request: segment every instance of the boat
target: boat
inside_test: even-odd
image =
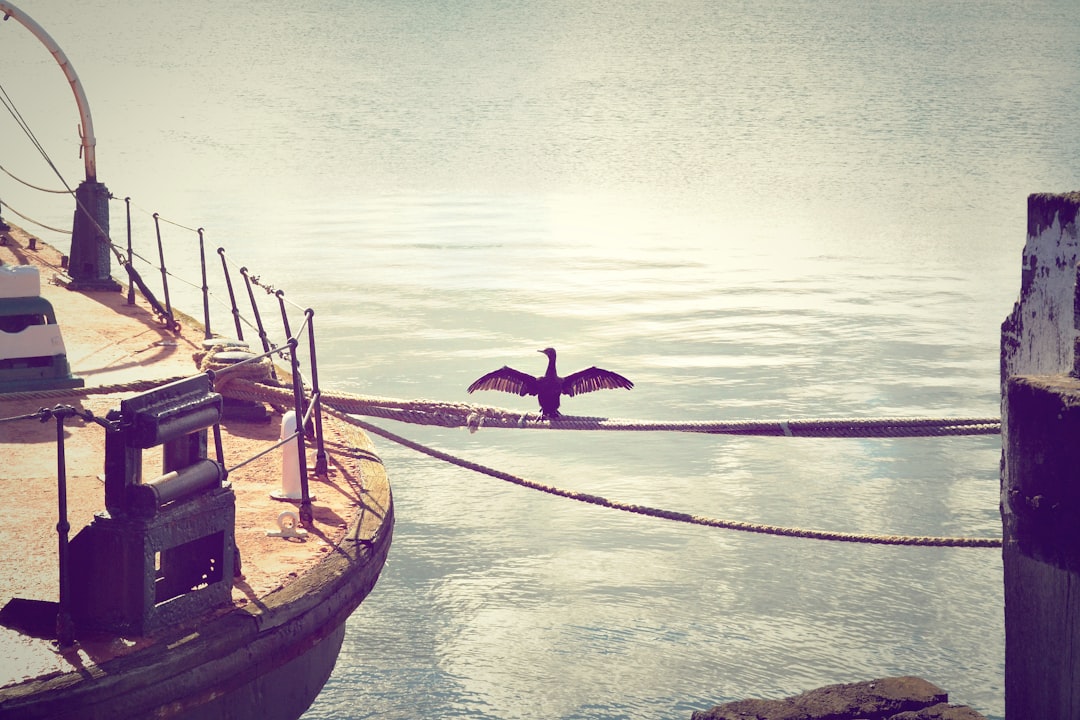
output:
[[[298,718],[313,701],[334,668],[349,617],[376,585],[392,541],[394,514],[389,479],[370,439],[359,429],[330,414],[320,418],[322,444],[300,442],[309,431],[292,432],[291,393],[281,379],[266,379],[269,402],[233,401],[219,391],[226,373],[199,370],[193,359],[247,353],[239,341],[205,337],[200,324],[187,318],[165,323],[143,297],[130,304],[123,291],[70,289],[63,254],[15,226],[0,234],[0,391],[0,490],[14,504],[0,534],[0,635],[5,659],[0,662],[0,719],[235,718]],[[288,449],[303,456],[307,475],[303,493],[296,493],[297,466],[289,464]],[[28,335],[31,352],[12,351],[21,335]],[[287,378],[287,367],[270,373]]]
[[[109,236],[109,191],[97,180],[93,127],[86,98],[70,61],[41,27],[6,0],[0,10],[27,27],[49,49],[72,85],[78,105],[86,179],[72,194],[75,207],[70,251],[65,253],[0,217],[0,492],[11,502],[0,530],[0,719],[101,720],[135,718],[295,720],[308,708],[330,676],[340,651],[347,620],[376,585],[392,543],[395,510],[388,476],[371,440],[348,415],[322,407],[318,385],[312,309],[294,334],[281,290],[271,293],[280,302],[283,344],[272,347],[251,288],[258,280],[241,267],[261,348],[246,342],[223,247],[219,249],[232,309],[229,333],[212,332],[202,230],[198,242],[202,271],[202,322],[176,311],[171,305],[159,232],[161,286],[153,289],[134,266],[129,223],[126,253]],[[126,272],[113,276],[113,254]]]

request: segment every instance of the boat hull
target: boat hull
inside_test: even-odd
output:
[[[394,521],[392,501],[387,504],[376,537],[367,540],[353,541],[365,513],[360,514],[334,553],[295,582],[245,608],[234,610],[184,635],[163,637],[145,650],[88,668],[83,672],[32,681],[1,691],[0,720],[114,720],[118,718],[268,720],[294,720],[313,702],[332,671],[343,640],[346,620],[375,586],[390,548]]]

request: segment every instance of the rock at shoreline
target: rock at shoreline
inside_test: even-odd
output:
[[[984,716],[967,707],[948,704],[948,693],[919,677],[903,676],[846,684],[831,685],[782,700],[744,700],[726,703],[705,711],[697,711],[692,714],[692,720],[985,720]]]

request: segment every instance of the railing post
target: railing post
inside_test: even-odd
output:
[[[204,319],[204,339],[210,339],[212,336],[210,319],[209,300],[209,289],[208,287],[204,243],[204,229],[200,227],[197,230],[199,241],[199,253],[201,270]]]
[[[300,517],[301,523],[310,529],[313,519],[307,474],[305,432],[303,427],[304,409],[304,400],[297,349],[298,341],[292,335],[284,298],[283,290],[277,290],[275,294],[278,299],[284,327],[287,336],[290,349],[291,370],[294,398],[295,411],[297,419],[298,462],[299,466],[301,489],[301,496]]]
[[[316,461],[315,474],[320,477],[326,477],[328,472],[328,461],[324,443],[321,413],[321,395],[318,378],[315,335],[314,326],[314,311],[311,307],[304,310],[307,318],[309,341],[313,406],[313,410],[315,429],[316,451]]]
[[[131,220],[130,205],[131,197],[125,197],[126,217],[127,255],[127,260],[126,267],[129,285],[128,284],[127,305],[135,305],[135,293],[134,288],[135,284],[133,276],[134,272],[132,261],[133,253]]]
[[[161,236],[159,214],[155,212],[153,215],[154,220],[159,254],[160,270],[162,277],[166,314],[169,321],[170,327],[175,327],[176,323],[171,308],[171,302],[168,288],[167,271],[164,257],[162,240]]]
[[[56,527],[58,535],[59,599],[56,627],[59,648],[67,648],[74,644],[72,619],[69,606],[70,602],[70,593],[68,559],[68,536],[70,529],[67,512],[66,461],[64,433],[64,419],[74,413],[73,408],[58,405],[51,411],[56,421],[57,439],[58,491],[58,521]]]
[[[254,294],[252,287],[252,283],[246,266],[240,268],[240,272],[244,280],[255,320],[259,338],[262,345],[263,352],[268,352],[272,349],[261,318],[261,315]]]
[[[244,341],[240,314],[237,305],[226,258],[224,247],[219,247],[217,251],[221,259],[223,271],[225,279],[236,332],[238,341]]]
[[[304,400],[297,356],[297,340],[291,336],[288,341],[290,348],[293,390],[295,410],[298,423],[297,428],[297,440],[299,475],[301,486],[300,520],[309,529],[312,525],[313,517],[307,473],[305,433],[303,423]]]

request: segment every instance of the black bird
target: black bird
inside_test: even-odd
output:
[[[546,419],[560,417],[559,408],[561,395],[573,396],[577,394],[599,390],[621,388],[630,389],[634,386],[630,380],[614,372],[594,367],[573,373],[564,378],[558,376],[556,369],[556,352],[552,347],[537,351],[548,356],[548,366],[544,376],[535,377],[506,366],[482,376],[468,387],[468,394],[478,390],[497,390],[522,395],[537,395],[542,415]]]

